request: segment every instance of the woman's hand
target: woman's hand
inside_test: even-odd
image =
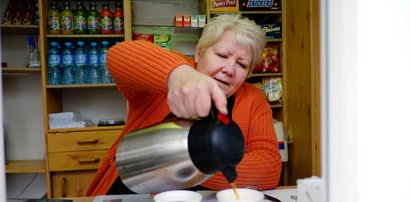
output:
[[[208,76],[199,72],[187,65],[181,65],[170,72],[167,85],[168,85],[168,104],[172,113],[178,117],[189,119],[204,117],[208,115],[210,111],[212,102],[213,102],[220,113],[227,115],[228,112],[227,107],[227,99],[223,91],[220,89],[215,80]]]

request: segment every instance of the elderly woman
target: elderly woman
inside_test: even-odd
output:
[[[266,42],[264,33],[255,22],[237,15],[221,15],[214,18],[205,26],[201,37],[196,47],[194,59],[179,53],[163,49],[151,43],[143,41],[126,41],[112,47],[107,53],[107,66],[119,90],[129,103],[128,119],[123,131],[108,153],[90,186],[87,195],[115,194],[130,193],[118,177],[115,164],[115,153],[119,142],[124,135],[134,130],[146,127],[162,121],[166,118],[172,116],[187,118],[198,118],[207,116],[213,103],[220,112],[229,116],[238,124],[244,136],[245,144],[245,155],[236,168],[238,176],[236,183],[238,187],[255,187],[260,190],[276,188],[279,181],[281,170],[281,160],[272,119],[272,112],[263,91],[245,81],[260,58],[262,50]],[[224,176],[219,172],[200,185],[208,189],[219,190],[231,187]]]

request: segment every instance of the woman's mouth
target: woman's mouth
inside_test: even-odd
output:
[[[218,79],[214,78],[220,85],[228,86],[230,84],[228,82]]]

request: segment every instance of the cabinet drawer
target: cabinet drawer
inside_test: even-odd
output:
[[[97,150],[95,151],[63,152],[59,152],[49,153],[48,159],[49,169],[51,171],[62,171],[75,170],[79,170],[98,169],[102,162],[108,150]]]
[[[81,171],[55,172],[51,173],[52,191],[52,198],[77,197],[84,197],[89,185],[95,174],[97,170],[89,170],[85,171]]]
[[[92,131],[76,132],[54,133],[48,133],[48,152],[76,151],[91,150],[105,149],[109,149],[116,139],[117,139],[121,132],[121,130],[109,130],[105,131]]]

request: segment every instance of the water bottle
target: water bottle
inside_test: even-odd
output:
[[[50,43],[51,47],[48,53],[48,85],[57,85],[61,84],[61,56],[57,46],[57,42],[52,42]]]
[[[99,65],[99,56],[97,48],[97,43],[95,42],[91,42],[91,48],[89,52],[89,74],[88,83],[92,84],[96,84],[100,83],[100,77],[101,73]]]
[[[62,80],[62,84],[65,85],[70,85],[75,83],[74,55],[73,56],[72,46],[71,42],[66,42],[65,45],[66,46],[63,51],[62,56],[63,75]]]
[[[75,83],[78,84],[86,84],[87,80],[87,57],[86,52],[84,48],[84,42],[82,41],[78,41],[77,44],[78,46],[75,52]]]
[[[99,60],[100,64],[101,76],[101,82],[104,83],[113,83],[112,77],[111,76],[106,66],[106,55],[109,47],[108,46],[108,41],[102,41],[102,47],[100,50]]]

